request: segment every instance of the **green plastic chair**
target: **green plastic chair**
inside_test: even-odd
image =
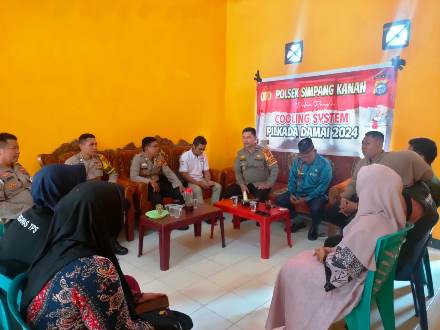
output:
[[[30,328],[21,317],[20,310],[21,298],[22,292],[21,290],[28,276],[24,273],[21,273],[12,279],[0,273],[0,329],[4,329],[6,330],[13,329],[17,329],[16,324],[18,324],[22,330],[29,330]]]
[[[373,298],[376,301],[382,321],[385,330],[395,330],[394,299],[393,290],[394,292],[394,281],[396,262],[399,255],[400,249],[406,238],[406,234],[414,225],[410,225],[395,233],[379,238],[377,242],[375,251],[376,267],[376,271],[368,271],[362,297],[358,305],[345,317],[345,321],[349,330],[357,330],[370,329],[370,323],[371,305]]]
[[[433,285],[432,274],[430,265],[430,261],[428,249],[426,246],[423,258],[423,265],[425,284],[427,285],[428,293],[428,297],[431,298],[434,296],[434,289]]]
[[[0,238],[3,236],[4,232],[4,224],[0,223]]]

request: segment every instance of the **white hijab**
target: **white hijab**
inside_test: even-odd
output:
[[[375,251],[377,240],[381,237],[396,232],[405,226],[406,220],[402,195],[403,183],[399,175],[392,169],[383,165],[375,164],[362,167],[357,176],[356,191],[359,198],[358,210],[354,219],[344,228],[342,244],[348,247],[362,264],[368,269],[373,271],[376,270]]]

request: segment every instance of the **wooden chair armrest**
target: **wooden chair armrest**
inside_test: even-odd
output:
[[[329,199],[329,204],[331,205],[340,200],[341,197],[340,196],[341,194],[346,188],[351,181],[351,178],[348,179],[337,184],[331,187],[330,188],[328,193]]]
[[[37,160],[40,166],[41,167],[45,166],[49,164],[53,164],[58,163],[58,162],[54,155],[50,154],[40,154],[37,156]]]
[[[138,207],[142,210],[141,204],[146,201],[148,200],[148,187],[146,183],[140,182],[131,181],[131,180],[125,177],[121,177],[123,178],[118,178],[118,182],[121,181],[123,185],[130,185],[134,187],[134,197]]]
[[[148,210],[149,210],[151,206],[149,201],[148,198],[148,186],[146,183],[140,182],[134,182],[135,185],[136,183],[136,189],[137,193],[136,193],[138,205],[139,205],[139,210],[143,213]]]
[[[221,183],[224,189],[229,186],[235,183],[236,183],[234,170],[233,169],[232,167],[229,167],[222,170],[222,178],[223,182]]]
[[[210,169],[211,179],[211,180],[221,184],[222,178],[222,171],[215,169]]]

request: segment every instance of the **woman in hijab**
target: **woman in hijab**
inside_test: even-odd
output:
[[[403,185],[400,176],[391,169],[382,165],[375,164],[361,168],[359,173],[356,188],[359,199],[359,207],[356,216],[344,229],[342,241],[334,248],[320,248],[314,251],[305,251],[289,260],[281,269],[276,282],[268,318],[265,329],[271,329],[282,327],[289,330],[306,329],[322,330],[327,329],[336,321],[343,319],[358,303],[362,296],[367,270],[376,270],[375,257],[375,249],[378,238],[396,232],[405,226],[405,209],[402,194]]]
[[[33,179],[31,190],[34,206],[19,216],[16,221],[12,222],[7,231],[0,241],[0,272],[11,277],[27,269],[43,247],[52,218],[54,209],[59,200],[78,184],[86,181],[86,174],[84,166],[80,165],[71,166],[59,164],[55,164],[46,166],[36,173]]]
[[[45,245],[40,254],[30,267],[27,284],[23,293],[22,305],[26,313],[26,320],[34,329],[46,329],[50,328],[73,329],[154,329],[151,325],[137,317],[133,307],[133,297],[112,248],[112,239],[121,228],[123,216],[123,192],[118,186],[107,182],[89,181],[79,185],[61,200],[56,207]]]

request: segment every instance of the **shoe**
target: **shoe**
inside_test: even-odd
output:
[[[317,239],[318,238],[318,234],[317,231],[314,226],[311,226],[308,232],[308,240],[312,240],[312,241]]]
[[[205,220],[203,221],[209,225],[211,225],[211,220]]]
[[[301,223],[296,223],[292,224],[291,228],[291,232],[295,233],[296,232],[300,230],[301,229],[306,227],[306,224],[303,222],[299,222]]]
[[[189,228],[188,224],[187,226],[177,228],[177,230],[181,230],[182,231],[190,229]]]
[[[114,246],[114,253],[118,255],[124,255],[128,254],[128,249],[119,244],[117,241],[115,241]]]
[[[259,227],[260,227],[260,223],[256,222],[256,226]]]

